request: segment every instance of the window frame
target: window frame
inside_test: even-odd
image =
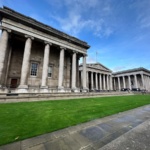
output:
[[[49,63],[48,68],[47,74],[48,78],[52,78],[53,74],[53,66],[54,65],[50,64]],[[49,67],[51,67],[51,76],[49,76]]]
[[[37,62],[33,62],[35,61],[31,62],[30,67],[30,77],[37,77],[38,75],[38,71],[39,63]],[[32,70],[32,64],[37,64],[36,75],[33,75],[31,74]]]

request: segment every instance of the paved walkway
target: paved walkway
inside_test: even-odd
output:
[[[149,105],[121,113],[100,119],[99,119],[68,128],[51,133],[32,138],[18,142],[6,145],[0,147],[0,150],[129,150],[150,150],[150,105]]]

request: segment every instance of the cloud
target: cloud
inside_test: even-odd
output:
[[[98,37],[107,37],[113,34],[113,29],[111,24],[110,23],[109,19],[112,14],[111,11],[112,11],[111,7],[110,2],[109,0],[104,1],[94,0],[81,0],[83,1],[77,0],[71,0],[73,1],[67,0],[57,0],[52,4],[50,0],[48,0],[46,1],[50,4],[48,5],[53,5],[54,9],[54,11],[49,13],[49,17],[53,19],[59,23],[60,24],[60,28],[65,32],[74,36],[78,36],[81,32],[82,31],[92,32],[92,34]],[[59,16],[57,12],[60,12],[61,12],[61,16],[60,14]],[[65,12],[63,11],[65,8]],[[55,10],[57,10],[58,11],[56,12]]]
[[[150,15],[150,8],[149,10],[150,6],[150,1],[148,0],[141,0],[143,1],[139,0],[134,1],[131,5],[131,8],[135,10],[137,14],[137,23],[139,24],[141,28],[150,28],[150,18],[149,13]]]

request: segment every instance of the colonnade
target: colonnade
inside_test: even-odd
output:
[[[149,89],[150,87],[150,76],[146,75],[145,75],[142,73],[138,73],[136,74],[124,75],[120,75],[113,77],[113,82],[114,90],[121,90],[121,88],[129,88],[131,90],[132,88],[136,88]]]
[[[30,63],[30,58],[32,46],[32,43],[34,39],[35,38],[27,35],[25,35],[26,40],[25,43],[23,58],[21,71],[20,84],[18,88],[18,92],[20,89],[20,92],[26,92],[26,91],[28,88],[27,82]],[[48,74],[48,68],[49,64],[50,50],[52,44],[54,44],[47,41],[43,41],[44,45],[45,43],[44,51],[43,66],[41,82],[41,90],[42,88],[45,92],[48,88],[47,82]],[[4,64],[6,56],[6,53],[8,45],[9,34],[8,30],[4,29],[2,30],[2,34],[0,42],[0,49],[1,47],[0,54],[1,57],[0,62],[0,85],[2,85]],[[60,46],[59,68],[58,81],[58,90],[60,90],[60,91],[64,89],[63,85],[64,75],[64,59],[66,48]],[[78,52],[71,50],[72,54],[72,70],[71,85],[71,89],[77,89],[77,84],[76,86],[77,80],[76,82],[77,76],[76,78],[77,66],[77,56]],[[86,84],[86,54],[82,53],[84,54],[79,54],[83,56],[83,77],[84,75],[83,82],[83,89],[87,89]]]
[[[91,90],[112,90],[112,76],[110,74],[106,74],[97,72],[87,71],[87,87]]]

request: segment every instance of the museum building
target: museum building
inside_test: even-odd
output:
[[[49,26],[39,22],[29,17],[23,15],[7,7],[2,7],[4,8],[0,8],[1,30],[2,30],[0,44],[0,92],[3,93],[8,92],[10,88],[13,89],[12,92],[22,93],[43,92],[78,92],[81,88],[83,92],[87,92],[86,77],[86,61],[87,51],[90,47],[87,43],[76,38],[66,34],[53,28]],[[80,87],[79,80],[79,60],[81,57],[83,60],[83,76],[86,78],[82,78],[82,87]]]
[[[150,91],[150,70],[148,70],[142,67],[138,68],[136,68],[122,71],[116,72],[112,74],[113,80],[113,89],[115,90],[119,90],[127,88],[131,90],[131,89],[134,90],[138,89],[141,90],[145,90]]]
[[[143,68],[143,67],[125,70],[117,72],[113,72],[105,66],[99,63],[91,63],[86,65],[87,69],[87,87],[88,87],[90,91],[112,91],[110,90],[118,91],[122,91],[126,90],[126,91],[130,90],[135,91],[150,91],[150,70]],[[79,67],[79,76],[81,83],[80,87],[82,87],[82,79],[84,78],[82,74],[83,74],[83,68],[81,64]]]
[[[117,72],[113,72],[101,63],[86,63],[87,50],[91,47],[87,43],[76,38],[66,34],[51,27],[19,13],[7,7],[2,7],[4,8],[0,8],[1,30],[2,30],[0,42],[0,93],[7,93],[11,91],[13,93],[47,93],[68,92],[107,91],[115,90],[119,91],[126,88],[131,89],[144,89],[150,91],[150,70],[143,68],[138,68],[122,71]],[[82,58],[83,62],[79,65],[79,59]]]
[[[88,87],[89,91],[108,91],[113,90],[112,85],[112,71],[105,66],[100,63],[87,63],[86,66],[87,69],[85,70],[87,71],[86,74],[87,81],[86,85],[87,83],[87,89]],[[84,77],[83,74],[83,66],[82,63],[79,67],[79,71],[80,83],[81,83],[80,87],[82,87],[82,81]]]

